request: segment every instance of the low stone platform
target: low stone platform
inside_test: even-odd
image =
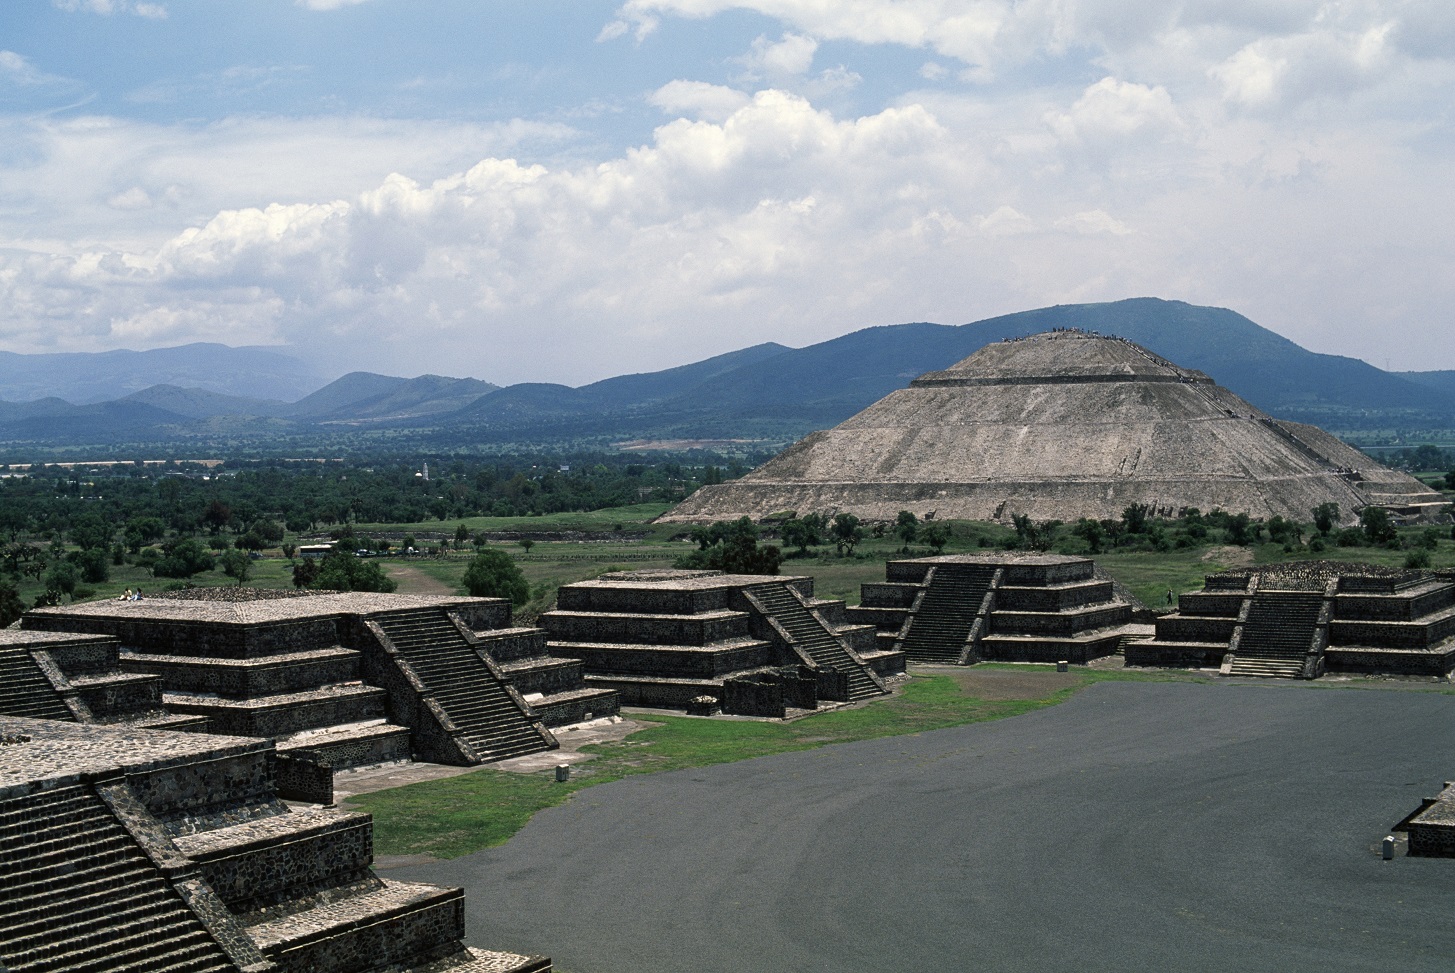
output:
[[[980,661],[1069,662],[1084,664],[1116,653],[1133,615],[1133,605],[1115,590],[1114,581],[1098,573],[1092,560],[1073,556],[1001,552],[992,554],[965,554],[891,561],[886,563],[886,582],[861,585],[861,605],[847,609],[848,619],[874,628],[881,645],[901,650],[912,663],[969,665]]]
[[[1435,798],[1424,801],[1421,808],[1404,822],[1406,832],[1409,838],[1408,855],[1418,857],[1436,857],[1455,858],[1455,782],[1446,781],[1443,789]]]
[[[1157,618],[1155,638],[1127,647],[1127,665],[1219,668],[1226,675],[1314,678],[1326,673],[1444,676],[1455,670],[1455,573],[1414,571],[1362,563],[1315,561],[1239,570],[1207,576],[1203,590],[1180,594],[1176,612]]]
[[[549,960],[463,947],[463,893],[457,888],[382,880],[372,873],[372,825],[368,815],[322,808],[294,810],[274,790],[277,753],[267,740],[92,726],[48,720],[0,718],[0,944],[0,968],[16,970],[201,973],[398,973],[447,970],[534,973],[551,969]]]
[[[134,602],[99,602],[37,610],[24,616],[22,637],[46,644],[51,655],[107,652],[123,672],[104,679],[89,671],[64,700],[73,713],[88,697],[139,697],[150,686],[153,720],[188,720],[221,733],[265,737],[277,743],[281,787],[294,799],[326,803],[331,799],[331,773],[369,763],[413,758],[468,765],[551,748],[555,743],[535,712],[480,650],[472,633],[510,626],[510,606],[505,600],[364,593],[306,593],[232,589],[181,592]],[[608,692],[561,701],[566,713],[615,712]]]
[[[640,571],[615,573],[560,588],[556,609],[540,616],[550,656],[578,661],[587,686],[617,691],[625,704],[784,718],[790,710],[813,709],[822,701],[846,702],[882,696],[889,691],[884,679],[904,673],[903,653],[882,649],[862,625],[845,625],[843,603],[814,599],[812,578],[736,575],[712,571]]]

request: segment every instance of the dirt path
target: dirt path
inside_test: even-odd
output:
[[[383,566],[387,574],[399,584],[398,592],[402,594],[427,595],[455,595],[455,589],[413,566],[387,562]]]

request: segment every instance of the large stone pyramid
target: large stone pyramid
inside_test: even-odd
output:
[[[926,517],[1007,521],[1017,513],[1037,519],[1117,518],[1131,504],[1146,504],[1165,517],[1188,507],[1308,521],[1315,505],[1336,502],[1345,521],[1371,503],[1408,515],[1434,512],[1444,505],[1441,497],[1410,476],[1387,469],[1317,427],[1273,419],[1198,371],[1181,368],[1126,340],[1070,329],[989,344],[948,370],[925,374],[832,429],[813,433],[741,480],[701,489],[661,519],[691,522],[766,516],[783,511],[853,513],[864,519],[893,520],[901,509]]]

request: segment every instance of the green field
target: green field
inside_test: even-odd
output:
[[[439,535],[453,538],[460,522],[471,532],[516,532],[535,535],[573,532],[573,540],[538,540],[528,549],[514,541],[490,542],[514,557],[531,585],[532,598],[518,613],[525,622],[552,606],[558,586],[616,570],[670,567],[676,559],[695,549],[682,525],[652,524],[651,520],[666,510],[667,504],[641,504],[628,507],[536,517],[471,518],[424,524],[361,524],[354,527],[359,536],[401,536],[412,533],[421,540]],[[1398,567],[1427,531],[1440,535],[1429,555],[1431,569],[1455,567],[1455,545],[1448,526],[1403,528],[1396,546],[1338,546],[1330,540],[1321,552],[1307,545],[1313,530],[1307,530],[1304,543],[1289,546],[1264,542],[1245,546],[1230,545],[1214,530],[1201,542],[1165,550],[1151,549],[1145,542],[1102,550],[1094,559],[1154,611],[1165,607],[1167,589],[1180,592],[1200,587],[1204,575],[1240,565],[1314,558],[1371,562]],[[815,546],[804,558],[789,551],[780,573],[814,577],[817,596],[858,604],[860,584],[884,580],[884,561],[895,558],[929,556],[931,549],[914,543],[906,554],[899,538],[866,536],[851,556],[839,556],[832,545]],[[473,551],[468,547],[439,557],[381,556],[377,560],[401,582],[400,591],[444,590],[462,595],[461,579]],[[990,552],[1015,542],[1015,533],[999,525],[953,521],[945,553]],[[129,587],[157,591],[175,582],[151,577],[146,570],[130,564],[112,567],[108,581],[90,586],[90,598],[113,598]],[[260,587],[290,587],[292,563],[275,549],[252,563],[248,585]],[[1050,550],[1084,554],[1084,545],[1063,526],[1056,533]],[[200,586],[236,584],[220,568],[191,577],[187,583]],[[43,589],[40,580],[25,579],[18,592],[28,605]]]

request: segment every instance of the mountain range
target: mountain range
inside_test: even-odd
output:
[[[799,349],[768,342],[668,370],[612,378],[579,388],[530,382],[502,388],[481,380],[427,375],[409,379],[356,371],[323,386],[308,385],[309,365],[270,349],[198,345],[155,351],[73,355],[0,355],[0,396],[23,400],[0,402],[0,450],[23,453],[25,446],[222,441],[264,451],[270,442],[367,445],[377,440],[413,450],[606,444],[625,439],[726,439],[784,443],[839,422],[925,372],[948,367],[990,342],[1057,328],[1074,327],[1127,338],[1183,367],[1196,368],[1271,414],[1339,431],[1455,428],[1455,372],[1385,372],[1357,359],[1313,353],[1230,310],[1141,297],[1112,303],[1054,306],[957,326],[917,323],[872,327]],[[152,383],[140,386],[143,362],[158,363]],[[106,389],[126,391],[111,398],[95,398]],[[51,396],[24,401],[27,389]]]

